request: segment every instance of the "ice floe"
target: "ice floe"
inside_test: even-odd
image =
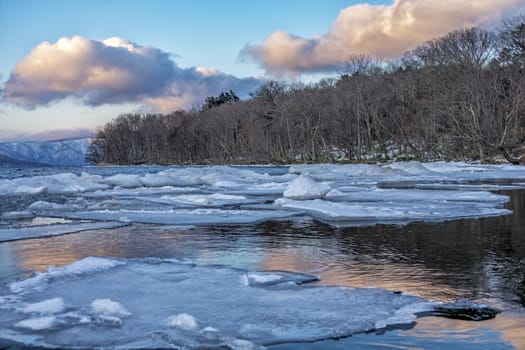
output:
[[[126,308],[119,303],[110,299],[96,299],[91,303],[91,307],[92,311],[96,314],[105,316],[124,317],[130,316],[131,314]]]
[[[142,187],[142,183],[140,179],[140,176],[136,175],[128,174],[117,174],[100,180],[102,183],[123,188],[131,188]]]
[[[298,215],[299,211],[277,210],[232,210],[211,208],[209,209],[187,209],[160,211],[136,210],[121,210],[113,211],[109,210],[97,211],[98,210],[91,211],[64,213],[65,217],[77,219],[113,221],[155,224],[170,225],[199,225],[222,224],[247,224],[279,219],[287,218]]]
[[[437,221],[463,218],[493,216],[511,214],[509,210],[500,207],[496,204],[483,202],[466,202],[462,201],[440,202],[421,201],[417,203],[405,202],[388,203],[379,201],[372,202],[352,203],[335,202],[320,199],[300,201],[282,198],[276,200],[276,204],[284,208],[289,208],[303,211],[312,216],[328,222],[344,222],[348,224],[385,223],[404,223],[412,221]]]
[[[111,259],[96,257],[89,257],[75,262],[69,265],[58,267],[50,267],[45,273],[37,273],[32,277],[10,284],[9,288],[12,292],[17,294],[26,292],[37,291],[45,288],[46,284],[54,279],[79,276],[86,274],[91,274],[113,268],[120,265],[124,264],[124,262],[115,259]]]
[[[27,313],[52,314],[60,313],[65,310],[66,306],[64,300],[61,298],[53,298],[34,303],[25,305],[21,310],[22,312]]]
[[[215,193],[211,194],[177,195],[178,196],[164,195],[157,199],[148,199],[159,203],[170,204],[185,204],[197,206],[219,206],[239,204],[247,203],[251,202],[244,196],[223,194],[221,193]]]
[[[288,187],[283,193],[284,197],[292,199],[313,199],[322,198],[326,194],[332,189],[327,183],[321,182],[317,182],[304,175],[302,175],[295,179],[291,182]]]
[[[185,313],[182,313],[177,315],[171,316],[167,319],[168,324],[172,327],[176,327],[187,331],[197,331],[199,328],[199,326],[195,319],[192,316]]]
[[[57,320],[55,316],[43,316],[41,317],[31,318],[19,321],[14,326],[20,328],[25,328],[30,330],[37,331],[48,330],[54,328],[57,324]]]
[[[26,211],[16,211],[3,213],[1,214],[1,218],[10,220],[29,219],[34,218],[35,215],[30,211],[24,210]]]
[[[311,282],[319,281],[319,277],[312,275],[294,272],[292,273],[285,271],[261,271],[259,272],[248,272],[243,276],[245,284],[251,286],[272,286],[280,284],[285,284],[292,283],[298,285]]]
[[[4,229],[0,228],[0,242],[26,239],[33,238],[38,238],[55,236],[79,232],[91,230],[108,229],[112,229],[124,226],[126,224],[122,222],[85,222],[83,223],[76,223],[60,224],[37,226],[30,226],[18,228],[12,228]]]
[[[0,297],[11,301],[1,309],[4,317],[0,319],[0,339],[12,341],[16,346],[35,346],[61,348],[72,346],[86,348],[188,348],[225,347],[257,349],[267,345],[285,342],[300,342],[334,338],[385,328],[411,324],[419,315],[438,314],[453,317],[454,313],[486,319],[494,317],[497,311],[487,306],[465,301],[447,304],[377,288],[354,288],[333,286],[307,285],[317,277],[300,273],[284,271],[247,271],[221,266],[203,266],[170,260],[150,259],[116,259],[90,257],[62,267],[55,267],[37,275],[11,284],[9,294]]]
[[[504,206],[509,197],[490,191],[523,189],[525,181],[525,166],[473,164],[458,162],[404,162],[384,164],[307,164],[290,166],[285,174],[282,168],[261,167],[209,166],[150,168],[146,167],[128,168],[110,168],[105,176],[104,168],[97,168],[96,174],[89,174],[89,169],[79,174],[67,173],[0,180],[0,196],[19,196],[31,198],[1,215],[2,225],[6,228],[21,227],[20,222],[36,216],[98,221],[118,221],[122,223],[143,223],[165,225],[213,225],[244,224],[288,218],[304,214],[337,226],[344,220],[347,224],[390,222],[434,221],[510,214]]]

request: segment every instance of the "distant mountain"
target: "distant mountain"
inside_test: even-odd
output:
[[[82,138],[80,139],[75,139],[51,141],[32,141],[10,142],[0,143],[0,166],[40,166],[44,165],[51,166],[80,166],[87,165],[85,158],[90,142],[91,138]]]
[[[0,154],[0,168],[11,167],[36,167],[43,166],[43,164],[41,164],[29,162],[13,159],[2,154]]]

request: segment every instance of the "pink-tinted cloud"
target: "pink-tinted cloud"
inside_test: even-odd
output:
[[[69,97],[78,98],[88,105],[116,104],[129,102],[146,104],[152,110],[166,112],[175,109],[185,108],[209,96],[221,92],[218,88],[231,89],[242,95],[254,90],[260,83],[256,78],[241,79],[210,69],[180,68],[172,60],[170,54],[157,48],[139,45],[122,38],[115,37],[100,41],[76,36],[71,38],[61,38],[55,43],[44,42],[33,49],[29,55],[16,65],[5,85],[2,94],[3,101],[27,108],[32,108]]]
[[[276,75],[296,74],[305,72],[326,71],[337,69],[353,54],[365,54],[382,59],[396,57],[424,42],[460,28],[485,25],[497,22],[510,13],[525,9],[525,0],[396,0],[392,5],[384,6],[363,4],[351,6],[342,10],[330,29],[325,35],[317,38],[304,38],[280,31],[273,32],[261,45],[247,45],[239,55],[255,60],[270,73]]]

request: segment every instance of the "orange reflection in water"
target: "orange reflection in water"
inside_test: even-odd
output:
[[[321,279],[320,283],[327,285],[341,285],[351,287],[375,287],[417,295],[433,300],[446,301],[455,300],[469,292],[459,288],[448,285],[446,277],[437,278],[439,274],[437,272],[416,264],[389,263],[374,261],[367,263],[360,261],[353,264],[351,261],[343,265],[338,258],[324,255],[320,248],[310,247],[306,251],[302,249],[289,248],[278,248],[270,250],[263,256],[260,269],[269,270],[283,270],[307,273],[319,275]]]
[[[319,274],[319,266],[316,262],[319,253],[317,249],[313,248],[309,251],[300,250],[291,248],[275,248],[270,250],[262,257],[261,264],[261,270],[281,270],[308,273]]]
[[[495,328],[502,332],[503,338],[509,341],[517,349],[525,349],[525,326],[523,323],[523,315],[504,314],[490,322],[494,323],[494,328]]]
[[[115,233],[116,230],[109,231],[99,230],[97,231],[86,231],[77,233],[73,236],[61,236],[45,238],[45,244],[40,244],[41,239],[28,240],[13,242],[12,248],[13,252],[16,256],[17,266],[21,271],[44,271],[51,266],[61,266],[66,265],[90,256],[112,256],[115,248],[110,244],[110,240],[105,241],[105,237]],[[68,239],[73,237],[75,239]]]

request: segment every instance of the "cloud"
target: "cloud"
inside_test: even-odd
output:
[[[43,42],[36,47],[20,62],[16,65],[5,85],[2,94],[3,101],[30,109],[69,97],[77,98],[87,105],[96,106],[105,104],[142,103],[157,111],[164,112],[187,107],[194,103],[201,101],[207,96],[220,93],[219,87],[227,90],[231,89],[242,95],[254,90],[261,82],[254,78],[241,79],[210,68],[179,68],[169,54],[157,48],[139,45],[122,38],[114,37],[102,41],[76,36],[71,38],[61,38],[55,43]]]
[[[304,38],[281,31],[274,32],[260,45],[246,45],[240,53],[240,57],[253,59],[273,75],[282,75],[337,70],[353,54],[364,54],[383,59],[396,57],[424,42],[460,28],[485,25],[496,22],[513,11],[524,9],[524,0],[397,0],[389,6],[362,4],[350,6],[342,10],[328,32],[324,35],[317,38]]]
[[[213,68],[206,68],[201,67],[195,68],[177,69],[175,78],[169,85],[165,87],[162,93],[151,97],[144,98],[143,101],[157,111],[164,112],[168,112],[180,108],[180,106],[189,106],[202,102],[205,97],[218,95],[220,92],[232,90],[242,98],[248,97],[249,93],[254,91],[263,82],[259,79],[255,78],[238,78],[232,75],[224,74]]]

